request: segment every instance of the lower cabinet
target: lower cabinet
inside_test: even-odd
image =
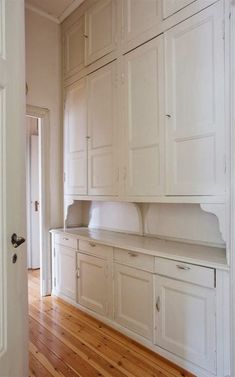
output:
[[[216,318],[215,289],[208,288],[177,280],[156,275],[155,279],[156,297],[156,315],[155,344],[174,354],[194,363],[212,372],[215,372],[216,366]]]
[[[57,244],[55,246],[55,260],[56,258],[55,274],[56,274],[54,282],[56,290],[59,295],[65,296],[70,299],[75,301],[76,297],[76,250]]]
[[[152,340],[153,336],[153,274],[148,272],[143,271],[115,263],[114,272],[115,270],[114,281],[114,300],[115,304],[114,317],[115,321],[121,325],[148,339]]]
[[[79,304],[98,313],[102,315],[109,316],[112,310],[112,301],[110,298],[110,288],[112,283],[110,269],[110,265],[107,261],[93,256],[77,253],[77,284],[78,300]]]

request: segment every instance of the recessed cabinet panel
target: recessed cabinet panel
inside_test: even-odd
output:
[[[115,0],[99,0],[86,12],[85,19],[85,61],[86,65],[91,63],[113,51],[116,45],[116,4]]]
[[[165,34],[166,62],[166,127],[167,133],[166,137],[167,157],[167,195],[212,195],[224,193],[224,157],[225,153],[224,138],[224,44],[222,27],[223,23],[223,4],[220,2],[174,27]]]
[[[84,17],[82,17],[67,30],[64,33],[64,69],[65,77],[69,77],[78,72],[84,67],[84,51],[85,47],[84,36]]]
[[[216,351],[215,310],[215,289],[203,288],[192,284],[158,276],[156,276],[156,332],[155,343],[159,346],[167,350],[212,372],[215,372]]]
[[[89,137],[88,150],[89,172],[88,182],[89,186],[88,191],[89,195],[114,195],[116,190],[114,181],[115,165],[115,144],[116,122],[116,85],[115,81],[116,69],[116,63],[114,62],[102,68],[88,76],[88,90],[89,94],[88,105],[88,131]]]
[[[163,15],[164,19],[175,13],[183,8],[188,5],[194,2],[196,0],[162,0],[163,11]]]
[[[164,167],[163,163],[164,155],[164,131],[163,127],[164,115],[163,103],[164,91],[163,47],[163,40],[161,36],[140,47],[124,56],[124,93],[123,97],[125,112],[125,132],[127,168],[126,189],[126,195],[132,195],[153,196],[163,193],[164,175]]]
[[[76,298],[76,251],[65,247],[60,245],[55,245],[56,261],[56,290],[61,294],[73,300],[77,299]]]
[[[153,335],[153,274],[117,264],[115,264],[115,308],[115,321],[127,328],[148,339],[152,339]]]
[[[66,96],[65,119],[65,194],[87,194],[87,116],[87,104],[86,83],[86,79],[82,79],[67,90]]]
[[[110,310],[111,310],[109,301],[109,293],[110,281],[109,266],[107,262],[101,259],[92,256],[84,255],[79,253],[77,254],[78,268],[78,303],[100,314],[104,315],[108,315]]]

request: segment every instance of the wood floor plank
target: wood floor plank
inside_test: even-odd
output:
[[[193,375],[176,366],[170,362],[106,325],[78,309],[60,299],[53,297],[40,298],[39,293],[39,270],[29,271],[29,317],[30,353],[29,351],[30,367],[30,376],[81,377],[96,377],[100,376],[111,377],[193,377]]]

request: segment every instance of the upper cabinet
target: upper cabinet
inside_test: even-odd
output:
[[[219,195],[224,193],[225,175],[225,127],[224,98],[224,45],[223,22],[223,3],[219,2],[181,23],[165,33],[166,94],[166,134],[167,168],[166,174],[167,180],[167,195]]]
[[[186,6],[195,1],[196,0],[164,0],[162,1],[163,11],[163,17],[164,19],[168,17],[177,12]]]
[[[117,90],[116,83],[116,62],[113,62],[98,70],[88,76],[88,161],[89,165],[88,172],[88,193],[91,195],[116,195],[115,152],[116,126],[116,116],[117,98],[116,94]]]
[[[65,110],[64,142],[65,146],[64,151],[65,190],[65,194],[78,194],[87,195],[87,138],[86,140],[87,132],[87,101],[86,78],[84,78],[68,88],[66,93]]]
[[[99,0],[92,6],[86,11],[85,18],[85,64],[88,65],[111,52],[115,49],[117,41],[116,38],[117,37],[116,30],[116,0]]]
[[[163,37],[160,36],[132,51],[124,56],[124,80],[122,100],[123,100],[124,118],[124,139],[122,145],[126,147],[124,154],[126,175],[125,192],[126,195],[156,196],[164,193],[164,70],[163,47]]]
[[[84,16],[81,16],[78,21],[70,26],[64,30],[63,42],[64,60],[64,73],[65,79],[81,71],[84,67],[84,49],[85,45],[84,40]]]

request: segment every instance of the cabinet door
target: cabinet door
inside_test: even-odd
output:
[[[109,293],[109,289],[111,285],[111,279],[108,262],[99,258],[78,253],[77,255],[78,279],[78,300],[79,304],[96,312],[103,315],[108,315],[111,311],[111,301]]]
[[[93,6],[89,8],[85,15],[85,64],[88,65],[91,63],[113,51],[116,45],[116,0],[98,0]]]
[[[64,74],[66,78],[71,76],[75,74],[81,70],[84,66],[84,51],[85,47],[84,38],[84,15],[76,23],[72,25],[66,30],[65,29],[63,38],[64,48]]]
[[[72,249],[67,248],[57,244],[55,246],[55,250],[56,258],[55,256],[56,264],[56,289],[58,293],[68,297],[73,300],[77,299],[76,298],[76,251]]]
[[[151,339],[153,338],[153,275],[150,273],[117,264],[115,264],[115,278],[114,282],[115,286],[115,310],[114,314],[116,322],[129,329],[146,338]]]
[[[131,195],[152,196],[162,194],[164,190],[164,110],[163,106],[164,92],[163,44],[163,38],[160,36],[124,56],[124,93],[123,97],[125,112],[125,135],[127,170],[125,191],[127,195]]]
[[[155,343],[159,346],[167,350],[212,372],[215,372],[216,348],[215,315],[215,290],[163,277],[156,276],[156,330]]]
[[[113,195],[116,193],[115,180],[115,146],[114,144],[116,128],[116,85],[115,81],[116,67],[116,63],[114,62],[102,68],[88,76],[88,132],[89,136],[88,145],[88,162],[89,166],[88,187],[88,195]]]
[[[154,26],[160,23],[161,19],[161,0],[123,0],[123,11],[124,33],[124,39],[129,42],[137,37],[141,34],[150,29]]]
[[[224,107],[224,51],[223,28],[223,3],[219,2],[212,6],[172,28],[165,35],[166,61],[166,123],[167,135],[166,139],[167,153],[167,195],[219,195],[224,193],[225,181],[225,159],[224,134],[225,130]]]
[[[196,0],[162,0],[163,10],[163,15],[164,19],[168,17],[173,14],[182,9],[186,6],[195,1]]]
[[[68,89],[66,94],[65,117],[65,159],[64,163],[65,171],[65,194],[80,194],[87,195],[87,119],[87,104],[86,83],[86,79],[82,79]]]

